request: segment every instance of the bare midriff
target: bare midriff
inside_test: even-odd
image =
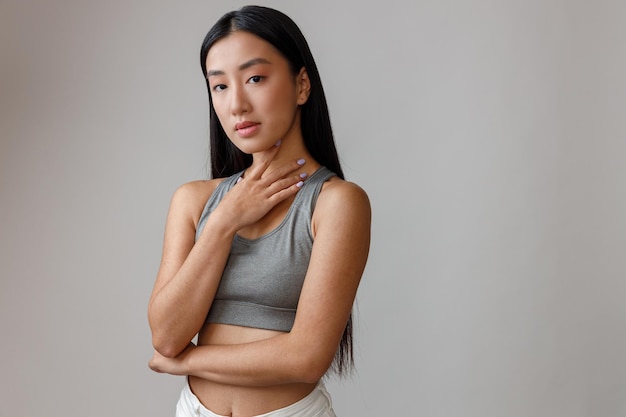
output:
[[[301,383],[282,384],[277,386],[253,387],[226,385],[196,377],[190,376],[189,382],[191,389],[205,407],[214,413],[225,416],[249,417],[265,413],[285,407],[298,401],[306,396],[315,388],[315,384]],[[206,323],[198,336],[198,345],[223,345],[247,343],[270,338],[281,334],[283,332],[214,323]]]

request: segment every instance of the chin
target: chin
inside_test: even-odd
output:
[[[269,150],[274,146],[275,146],[275,143],[268,144],[266,145],[260,144],[256,143],[258,144],[245,144],[242,146],[237,146],[238,149],[242,152],[248,154],[252,154],[262,152]]]

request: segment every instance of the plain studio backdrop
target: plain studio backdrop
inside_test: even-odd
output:
[[[320,1],[284,1],[262,2],[288,13],[301,27],[318,62],[346,175],[369,192],[373,209],[373,236],[370,259],[361,284],[356,308],[357,372],[351,380],[328,382],[338,416],[581,417],[626,416],[626,6],[623,1],[512,0]],[[159,1],[1,0],[0,5],[0,279],[0,417],[69,416],[171,416],[184,378],[152,373],[146,365],[152,353],[146,310],[159,262],[166,213],[172,193],[181,183],[207,177],[207,97],[199,63],[199,45],[211,25],[224,13],[246,3],[223,1]]]

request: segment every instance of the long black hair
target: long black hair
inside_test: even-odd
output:
[[[208,53],[214,43],[236,31],[245,31],[260,37],[275,47],[288,61],[291,70],[295,76],[304,67],[308,74],[311,85],[310,94],[306,103],[301,106],[301,128],[305,146],[315,160],[335,173],[339,178],[344,179],[333,137],[328,108],[319,73],[306,39],[294,21],[282,12],[262,6],[247,6],[223,15],[209,31],[205,37],[201,47],[200,60],[203,74],[206,81],[209,100],[209,123],[211,170],[212,178],[228,177],[250,166],[252,162],[252,157],[236,148],[229,139],[220,123],[212,103],[211,91],[207,75],[206,61]],[[352,316],[350,315],[332,366],[339,375],[344,374],[353,368]]]

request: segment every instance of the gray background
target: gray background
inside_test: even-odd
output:
[[[370,193],[374,213],[371,255],[359,292],[357,310],[358,373],[352,380],[329,383],[338,416],[626,416],[626,159],[626,4],[622,1],[508,0],[451,0],[366,2],[352,1],[269,1],[261,3],[284,10],[301,26],[318,61],[346,174]],[[171,416],[183,378],[152,374],[146,366],[152,351],[146,316],[147,302],[159,262],[164,222],[171,194],[179,184],[207,176],[207,99],[198,61],[199,44],[218,16],[244,2],[212,1],[156,2],[152,1],[2,0],[0,4],[0,193],[0,417],[42,416]]]

